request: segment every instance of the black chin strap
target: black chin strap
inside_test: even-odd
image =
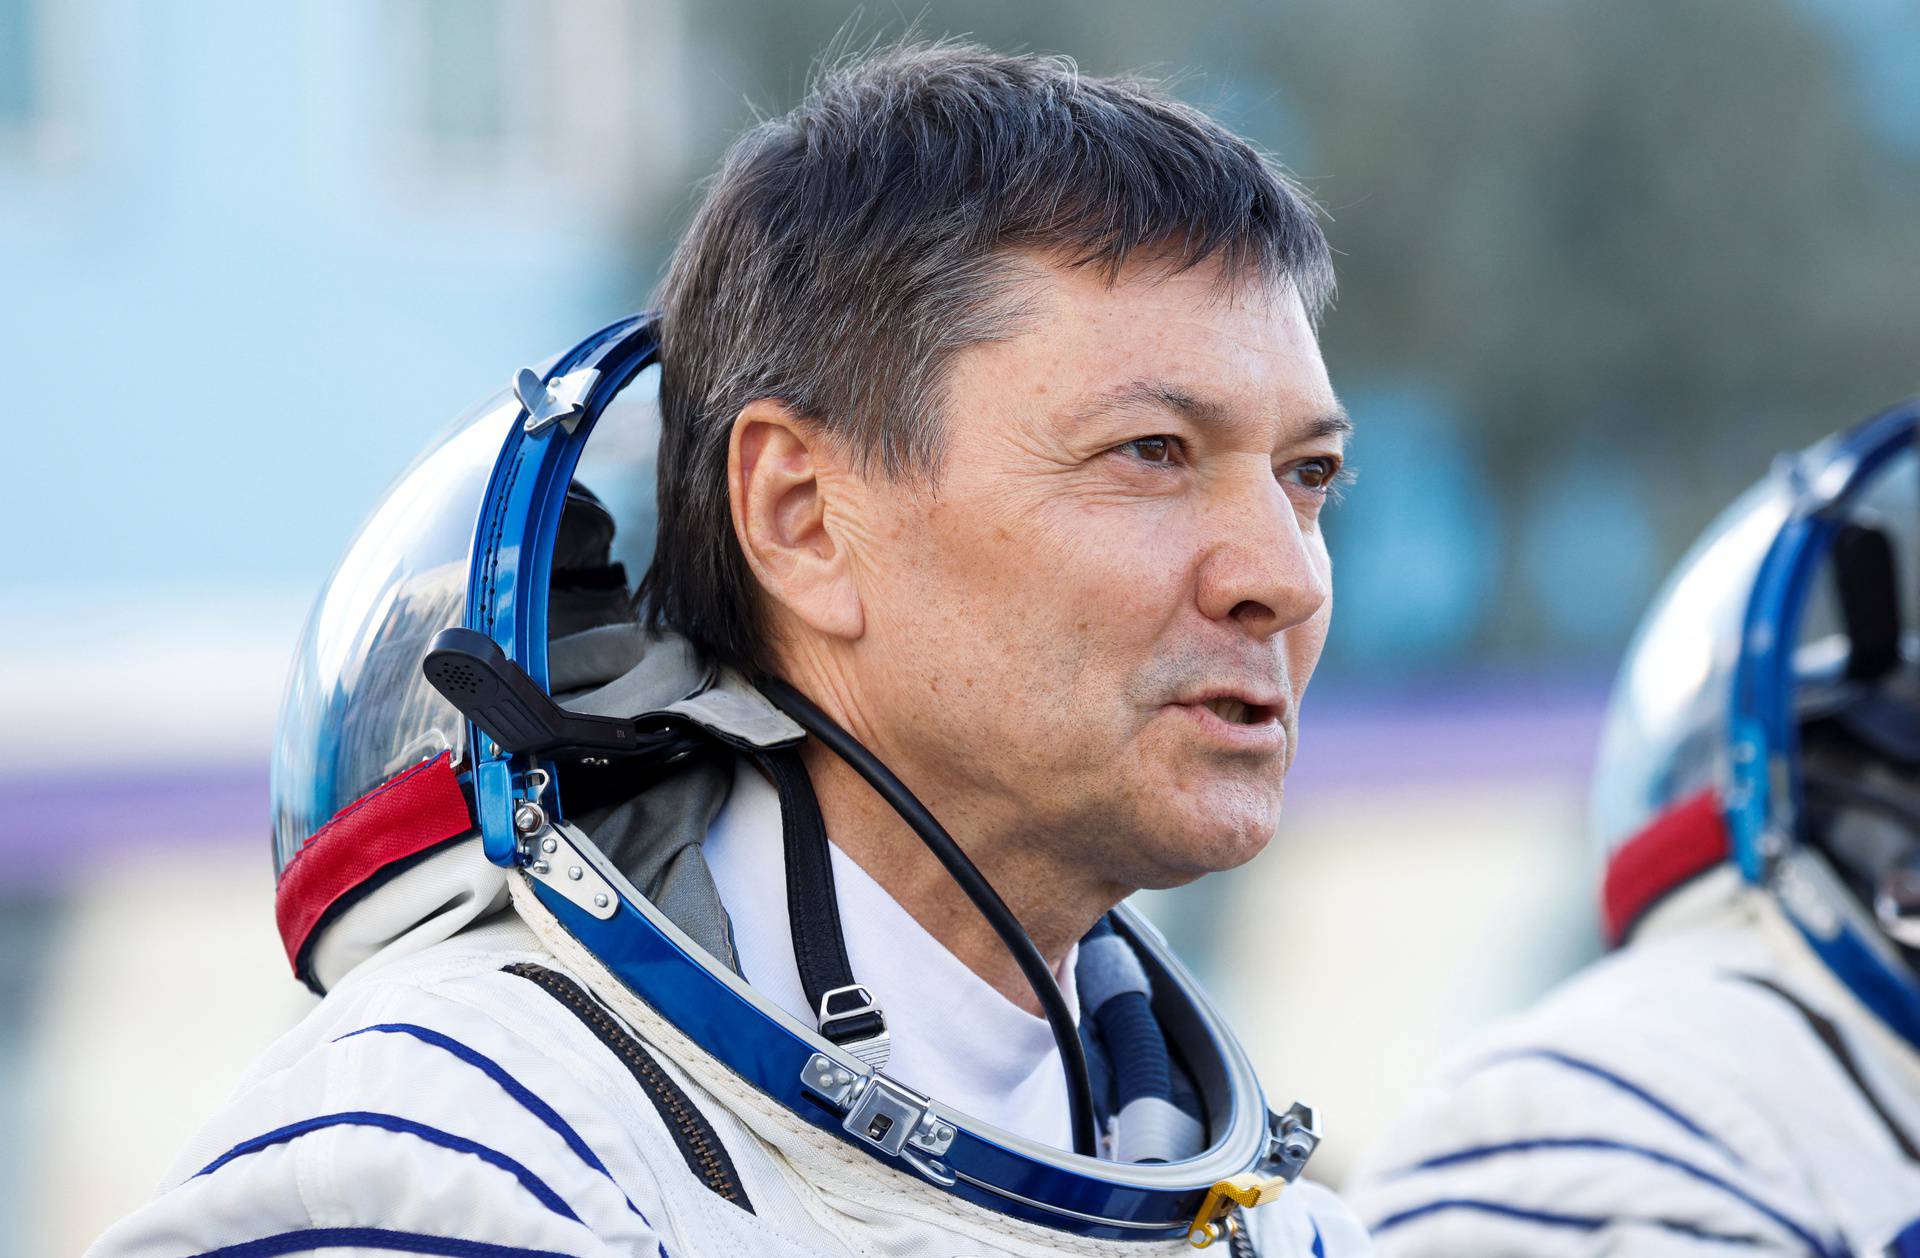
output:
[[[776,785],[781,809],[788,908],[794,955],[801,984],[822,1036],[879,1069],[886,1063],[889,1042],[885,1019],[868,992],[852,975],[839,913],[830,851],[816,796],[797,750],[785,749],[756,757]]]
[[[902,818],[950,874],[1007,947],[1026,978],[1053,1033],[1066,1079],[1075,1152],[1097,1157],[1093,1096],[1084,1049],[1073,1016],[1045,959],[995,889],[931,813],[883,763],[801,693],[775,678],[761,682],[761,691],[800,726],[854,769]],[[846,974],[852,998],[865,996],[848,974],[833,896],[829,863],[825,875],[825,900],[833,925],[832,936],[838,943],[839,973]],[[802,954],[800,916],[792,916],[797,960]],[[819,825],[818,810],[808,787],[806,796],[815,827]],[[789,857],[790,910],[797,902],[793,888],[794,865]],[[818,841],[820,861],[828,861],[823,831]],[[794,766],[804,777],[795,754]],[[782,787],[783,809],[788,799]]]

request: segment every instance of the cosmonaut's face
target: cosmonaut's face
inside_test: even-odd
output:
[[[932,489],[875,496],[859,527],[865,631],[858,650],[864,724],[908,784],[923,784],[958,813],[1016,826],[1066,860],[1092,862],[1122,888],[1174,885],[1251,859],[1274,834],[1298,737],[1300,702],[1325,640],[1331,607],[1331,568],[1320,520],[1341,463],[1347,427],[1301,301],[1289,291],[1223,291],[1208,267],[1172,276],[1135,265],[1110,286],[1097,274],[1037,263],[1021,334],[963,352],[947,383],[944,461]]]

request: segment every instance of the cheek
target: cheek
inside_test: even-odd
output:
[[[1050,659],[1053,675],[1043,680],[1082,721],[1087,736],[1106,738],[1133,725],[1133,708],[1156,661],[1165,656],[1169,629],[1191,598],[1181,561],[1189,545],[1175,522],[1148,530],[1137,517],[1081,506],[1032,534],[1014,559],[1028,569],[1033,605],[1032,633],[1049,640],[1032,644],[1034,657]]]
[[[1029,536],[955,496],[945,496],[939,504],[898,529],[878,557],[863,593],[876,643],[906,664],[900,681],[912,679],[951,699],[984,685],[999,694],[1010,688],[1028,689],[1061,672],[1072,644],[1059,623],[1060,610],[1074,605],[1063,593],[1057,565]]]
[[[1064,505],[1050,514],[1022,543],[1036,581],[1052,591],[1048,597],[1077,624],[1086,622],[1098,637],[1125,639],[1157,635],[1187,586],[1193,545],[1181,513],[1167,510],[1151,511],[1102,505]]]
[[[1058,773],[1063,763],[1102,760],[1116,724],[1125,725],[1128,698],[1167,618],[1166,589],[1176,582],[1154,568],[1167,549],[1137,544],[1093,510],[1067,508],[1010,519],[956,500],[931,513],[913,546],[915,561],[881,592],[897,609],[891,636],[912,661],[899,683],[931,689],[936,700],[954,705],[954,716],[988,702],[991,710],[974,712],[972,721],[999,743],[1024,749],[1016,759],[1043,776]]]
[[[1329,632],[1334,602],[1331,561],[1323,540],[1319,543],[1316,561],[1327,595],[1319,610],[1308,620],[1288,631],[1286,648],[1290,673],[1296,695],[1303,690],[1322,653]]]
[[[963,500],[956,496],[928,513],[925,528],[933,574],[990,622],[1029,631],[1097,639],[1109,637],[1114,627],[1161,619],[1155,613],[1180,578],[1173,560],[1182,546],[1161,516],[1066,500],[1050,493],[1036,501],[989,493]]]
[[[1289,632],[1287,639],[1287,651],[1290,674],[1296,691],[1304,689],[1323,652],[1330,625],[1331,602],[1312,618]]]

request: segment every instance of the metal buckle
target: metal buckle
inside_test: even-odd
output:
[[[823,992],[817,1011],[817,1028],[821,1034],[858,1058],[875,1071],[882,1070],[890,1056],[890,1037],[884,1013],[875,1002],[870,992],[862,984],[851,984]],[[843,1044],[836,1040],[829,1028],[834,1024],[843,1022],[872,1013],[879,1020],[880,1028],[875,1034],[864,1039]],[[835,998],[849,994],[856,996],[859,1003],[851,1008],[833,1011],[829,1008]]]
[[[1298,1178],[1321,1139],[1314,1109],[1296,1102],[1282,1115],[1270,1117],[1268,1153],[1261,1166],[1268,1174],[1250,1171],[1216,1182],[1207,1194],[1186,1235],[1192,1247],[1205,1249],[1227,1234],[1227,1218],[1235,1208],[1254,1208],[1277,1198],[1287,1185]]]
[[[958,1133],[954,1125],[931,1110],[930,1100],[878,1074],[858,1074],[822,1054],[814,1054],[801,1074],[802,1084],[835,1107],[845,1109],[843,1128],[857,1137],[891,1155],[905,1156],[924,1172],[937,1178],[950,1173],[944,1165],[914,1156],[916,1152],[939,1158],[947,1152]]]
[[[925,1102],[900,1086],[879,1076],[872,1076],[867,1085],[854,1100],[844,1122],[845,1129],[890,1155],[899,1154],[925,1114]]]

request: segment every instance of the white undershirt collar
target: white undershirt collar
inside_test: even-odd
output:
[[[849,967],[884,1012],[892,1041],[886,1074],[960,1112],[1023,1136],[1064,1149],[1072,1145],[1062,1064],[1047,1022],[1015,1005],[953,955],[838,846],[829,846]],[[817,1020],[805,997],[793,955],[785,881],[783,832],[777,791],[745,759],[738,761],[730,796],[708,830],[703,851],[729,915],[742,973],[762,995],[810,1026]],[[1080,1013],[1074,982],[1060,983],[1076,1022]],[[1071,977],[1078,945],[1064,961],[1061,972]]]

